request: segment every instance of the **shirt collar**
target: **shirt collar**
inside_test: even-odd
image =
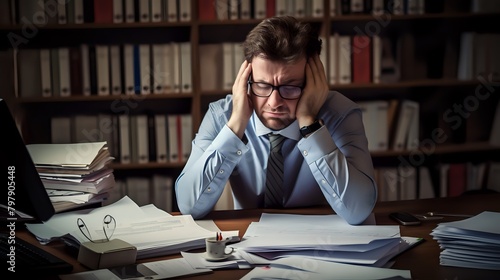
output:
[[[297,120],[296,120],[284,129],[277,131],[272,130],[264,125],[257,116],[254,111],[252,118],[253,117],[254,118],[256,135],[261,136],[266,135],[270,133],[279,134],[288,138],[298,141],[302,138],[300,134],[299,127]]]

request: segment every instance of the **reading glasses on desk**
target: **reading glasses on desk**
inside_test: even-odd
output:
[[[90,242],[97,243],[109,242],[116,228],[116,221],[114,217],[108,214],[109,215],[104,216],[102,226],[103,231],[105,238],[106,239],[100,239],[94,240],[92,237],[89,229],[85,223],[82,218],[77,218],[77,225],[80,231]]]

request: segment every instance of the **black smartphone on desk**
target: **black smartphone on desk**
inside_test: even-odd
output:
[[[417,225],[421,224],[421,221],[416,217],[409,213],[403,212],[392,212],[394,213],[390,213],[389,217],[398,222],[399,224],[404,225]]]

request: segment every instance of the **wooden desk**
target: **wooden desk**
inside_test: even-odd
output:
[[[439,259],[440,249],[436,241],[429,235],[439,222],[446,222],[458,219],[447,217],[442,220],[434,221],[427,221],[418,226],[401,226],[401,236],[424,237],[424,242],[396,257],[393,269],[410,269],[413,279],[446,279],[453,280],[476,279],[500,279],[500,271],[473,269],[443,266],[439,265]],[[378,203],[373,211],[378,225],[395,225],[396,223],[389,218],[388,214],[395,211],[404,211],[417,214],[421,214],[431,211],[445,213],[468,214],[474,215],[486,211],[500,212],[500,194],[477,194],[451,198],[445,198],[405,201],[387,202]],[[205,219],[213,219],[221,230],[239,230],[241,238],[251,222],[258,221],[262,212],[275,213],[310,214],[330,214],[334,212],[329,208],[303,208],[299,209],[273,210],[254,209],[250,210],[222,211],[216,211],[209,214]],[[184,279],[240,279],[250,270],[216,270],[212,273]],[[43,246],[46,250],[67,260],[74,265],[74,272],[85,271],[86,269],[76,262],[75,256],[67,252],[61,243],[47,246]],[[19,232],[18,236],[40,246],[32,235],[27,232]],[[181,257],[177,254],[158,258],[140,260],[144,262]]]

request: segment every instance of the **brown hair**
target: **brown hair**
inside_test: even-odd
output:
[[[321,49],[321,41],[316,30],[313,30],[312,26],[308,23],[299,22],[296,18],[289,16],[281,16],[279,17],[273,17],[265,19],[250,31],[243,43],[244,53],[246,60],[251,62],[253,57],[260,56],[273,61],[278,61],[287,63],[296,61],[305,55],[307,58],[320,53]]]

